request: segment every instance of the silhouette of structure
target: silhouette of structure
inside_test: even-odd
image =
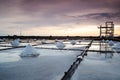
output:
[[[104,38],[103,37],[107,39],[109,38],[113,38],[114,36],[114,26],[113,21],[108,21],[104,24],[106,25],[104,26],[99,25],[101,26],[97,28],[100,29],[100,38]]]

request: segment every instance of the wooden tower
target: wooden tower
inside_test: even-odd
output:
[[[107,21],[106,23],[105,21],[105,26],[101,26],[100,24],[100,27],[97,28],[100,29],[100,38],[103,38],[107,39],[115,37],[114,36],[114,26],[113,21]]]

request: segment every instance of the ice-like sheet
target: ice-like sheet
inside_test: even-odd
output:
[[[12,48],[10,47],[1,47],[0,45],[0,49],[1,49]]]
[[[93,43],[90,48],[89,50],[95,50],[100,51],[98,50],[105,51],[112,51],[113,50],[111,46],[110,47],[108,43],[100,43],[102,44],[98,43]]]
[[[87,46],[85,45],[79,45],[81,44],[72,45],[68,42],[67,44],[65,41],[64,45],[65,43],[65,49],[83,49]],[[53,44],[46,44],[35,46],[37,47],[40,48],[38,47],[47,48],[57,48],[55,43]]]
[[[38,57],[34,58],[22,58],[18,55],[22,52],[23,48],[18,48],[20,49],[14,49],[2,51],[0,51],[0,80],[60,80],[62,77],[65,71],[67,71],[70,67],[70,66],[76,59],[76,55],[80,54],[82,52],[78,51],[60,50],[37,49],[37,50],[40,54]],[[116,53],[113,53],[101,54],[98,52],[88,52],[88,56],[84,58],[84,59],[75,72],[71,80],[120,80],[120,55]],[[80,43],[76,43],[78,44],[73,46],[74,45],[69,44],[69,42],[63,42],[67,45],[66,46],[65,48],[78,49],[85,49],[83,48],[87,45],[79,45],[82,44],[89,44],[90,41],[86,40]],[[100,48],[97,41],[92,43],[95,45],[92,45],[90,49],[93,50],[99,50]],[[54,44],[45,44],[37,46],[38,47],[56,48],[56,45]],[[101,47],[102,50],[105,50],[105,46],[104,43]],[[108,49],[112,50],[110,46],[106,44],[106,47],[108,47]]]
[[[11,46],[11,44],[10,43],[6,43],[2,44],[1,42],[0,46]],[[19,46],[27,46],[25,45],[29,44],[29,43],[20,43]],[[31,44],[34,45],[32,44],[37,44],[35,42],[34,43],[30,43]]]
[[[56,50],[39,49],[36,50],[41,54],[38,57],[34,58],[21,58],[19,55],[23,49],[24,48],[21,48],[17,49],[3,51],[0,51],[0,80],[60,80],[63,75],[65,71],[67,71],[73,61],[75,61],[76,57],[76,55],[80,54],[80,51],[72,51]]]
[[[116,53],[106,53],[102,54],[104,53],[100,54],[99,52],[88,52],[88,56],[84,58],[84,59],[78,67],[76,71],[71,80],[120,80],[120,54]],[[94,46],[90,48],[93,50],[99,49],[98,50],[100,49],[98,48],[96,48],[95,44]]]
[[[89,53],[88,57],[84,59],[84,60],[79,66],[72,78],[72,80],[120,80],[120,68],[119,70],[120,66],[120,61],[119,63],[120,59],[120,55],[117,54],[116,53],[112,59],[105,58],[105,55],[101,54],[103,55],[101,55],[94,53]]]

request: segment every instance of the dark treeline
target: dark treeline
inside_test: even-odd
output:
[[[23,39],[52,39],[50,40],[59,39],[71,39],[69,40],[74,39],[89,39],[100,40],[100,37],[98,36],[19,36],[16,35],[12,36],[0,36],[1,40],[3,38],[14,39],[18,38]],[[111,40],[115,40],[120,41],[120,36],[116,36],[118,37],[110,38]],[[104,38],[101,39],[108,39],[106,38],[102,37]]]
[[[0,38],[5,38],[14,39],[18,38],[23,39],[83,39],[81,38],[88,39],[98,39],[100,37],[96,36],[92,37],[94,36],[19,36],[13,35],[15,36],[0,36]]]

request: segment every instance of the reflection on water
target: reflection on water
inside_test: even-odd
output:
[[[0,80],[60,80],[60,78],[61,78],[65,71],[67,71],[71,64],[71,62],[75,61],[76,60],[76,56],[82,52],[78,51],[71,51],[57,50],[37,49],[37,50],[40,54],[41,55],[36,58],[23,58],[19,57],[19,55],[23,49],[24,48],[19,48],[21,49],[14,49],[10,50],[0,51]],[[95,50],[100,52],[89,52],[88,50],[88,56],[86,57],[85,58],[76,71],[74,76],[72,77],[77,78],[72,80],[76,80],[114,80],[118,80],[120,79],[120,61],[120,55],[110,52],[108,51],[113,51],[111,47],[106,43],[102,43],[97,41],[96,43],[94,42],[91,47],[93,48],[90,50]],[[72,46],[71,44],[67,44],[66,42],[67,48],[77,48],[82,49],[80,48],[86,46],[85,44],[89,43],[87,42],[81,42],[82,45],[76,45]],[[36,47],[55,47],[55,45],[53,44],[47,44],[38,46]],[[9,63],[4,63],[7,62]],[[114,54],[114,58],[113,56]],[[119,79],[117,79],[118,77]],[[103,51],[105,52],[102,52]],[[107,59],[108,58],[110,59]],[[77,75],[79,76],[76,76]],[[59,79],[56,79],[57,78]]]
[[[114,54],[113,53],[113,48],[112,50],[111,45],[110,47],[108,43],[101,42],[100,40],[99,44],[99,48],[100,52],[98,53],[103,54],[105,54],[105,58],[112,58]],[[102,52],[103,51],[105,52]]]
[[[0,53],[0,63],[10,62],[19,61],[21,58],[17,55],[19,54],[13,53],[15,54],[4,53]]]

